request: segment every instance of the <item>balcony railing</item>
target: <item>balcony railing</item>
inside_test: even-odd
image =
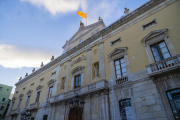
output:
[[[152,64],[146,66],[148,73],[150,76],[158,74],[164,72],[176,69],[180,67],[180,55],[176,55],[176,56],[163,60]]]
[[[122,76],[124,77],[117,78],[116,81],[116,85],[118,85],[128,82],[128,76]]]
[[[19,114],[19,109],[13,109],[15,110],[11,110],[11,115]]]
[[[37,103],[30,104],[29,108],[30,110],[37,109],[39,107],[39,103],[35,102]]]
[[[60,101],[66,100],[71,98],[73,97],[78,93],[80,95],[82,95],[94,92],[96,91],[97,92],[99,90],[108,89],[108,82],[105,80],[100,80],[100,81],[87,85],[81,87],[67,92],[54,96],[50,98],[50,103],[54,103]]]

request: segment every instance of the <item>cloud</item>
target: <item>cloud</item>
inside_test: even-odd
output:
[[[56,15],[58,13],[65,13],[69,12],[76,11],[80,8],[78,7],[82,7],[84,10],[86,6],[86,1],[84,0],[22,0],[20,1],[27,2],[28,2],[39,7],[43,7],[51,13],[51,14]]]
[[[45,64],[49,62],[50,62],[51,56],[53,55],[51,50],[51,53],[50,51],[46,49],[42,49],[30,46],[18,46],[6,44],[0,44],[0,54],[1,52],[0,59],[0,65],[6,68],[19,68],[21,69],[23,67],[40,67],[41,62],[43,62]]]

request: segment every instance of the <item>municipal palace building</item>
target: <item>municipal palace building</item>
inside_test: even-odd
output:
[[[119,16],[119,19],[108,26],[106,26],[101,17],[97,18],[97,22],[90,25],[86,26],[81,21],[78,30],[63,46],[64,52],[55,59],[52,57],[49,63],[43,65],[37,70],[33,69],[31,74],[27,74],[15,84],[16,87],[12,101],[7,112],[5,120],[22,120],[26,110],[30,112],[28,120],[75,120],[75,116],[79,120],[180,120],[180,0],[150,0],[131,12],[126,8],[124,16]],[[80,104],[81,100],[86,103]],[[77,99],[79,103],[73,102]],[[78,100],[75,96],[79,96]]]

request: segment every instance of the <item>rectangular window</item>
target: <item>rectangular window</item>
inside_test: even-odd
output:
[[[23,92],[25,89],[26,88],[23,88]]]
[[[41,80],[40,78],[40,82],[44,81],[44,78],[42,78]]]
[[[52,96],[53,86],[49,88],[48,100],[51,96]]]
[[[9,89],[6,90],[9,91]]]
[[[26,107],[25,105],[26,108],[29,104],[30,98],[32,96],[28,96],[26,103]]]
[[[18,110],[21,104],[22,100],[22,99],[19,100],[18,108]]]
[[[3,88],[4,87],[0,87],[0,92]]]
[[[126,76],[127,75],[126,70],[126,64],[124,58],[120,58],[122,59],[115,60],[115,66],[116,74],[116,78],[121,78],[119,77]]]
[[[131,99],[124,99],[126,100],[122,100],[119,102],[120,108],[120,110],[121,120],[128,120],[130,118],[134,117],[133,111],[131,103]]]
[[[57,74],[55,73],[57,72],[54,72],[53,71],[52,76]]]
[[[32,82],[31,87],[34,86],[34,82],[33,84]]]
[[[159,43],[158,43],[151,46],[151,48],[154,58],[156,62],[160,61],[164,59],[166,59],[170,57],[171,57],[171,56],[167,47],[164,41]]]
[[[75,76],[74,88],[82,87],[81,86],[81,75],[77,75],[79,76]]]
[[[41,93],[41,91],[40,91],[37,93],[36,102],[39,102],[40,97]]]
[[[142,25],[143,30],[145,30],[155,25],[156,23],[157,25],[157,20],[155,19],[150,22],[144,25]]]
[[[111,42],[111,46],[112,46],[122,41],[120,40],[122,39],[118,39],[116,40]]]
[[[16,91],[16,95],[18,92],[19,91]]]

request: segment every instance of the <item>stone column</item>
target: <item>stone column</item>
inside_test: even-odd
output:
[[[68,62],[67,71],[65,83],[65,91],[66,93],[68,89],[68,85],[69,77],[70,69],[71,59],[69,59]]]
[[[114,61],[112,60],[110,60],[111,70],[111,79],[115,82],[116,77],[115,70]]]
[[[91,120],[91,100],[90,95],[88,95],[85,100],[85,104],[83,112],[84,118],[87,118],[84,120]]]
[[[105,79],[105,67],[104,60],[104,56],[103,43],[105,42],[101,41],[98,43],[99,47],[100,61],[100,65],[99,63],[100,67],[100,75],[101,79]]]
[[[105,97],[103,91],[101,94],[101,103],[100,103],[102,107],[101,106],[102,112],[102,119],[105,120],[106,120],[105,105]]]
[[[88,48],[87,51],[87,79],[86,84],[90,84],[91,82],[91,48]]]
[[[50,120],[54,120],[55,118],[56,109],[56,105],[54,104],[53,104],[51,109]]]
[[[56,81],[56,85],[55,83],[53,90],[53,95],[57,95],[59,90],[61,78],[61,75],[63,64],[64,63],[60,64],[59,74],[58,77],[58,81]]]
[[[109,104],[108,95],[108,91],[105,91],[105,100],[106,112],[106,119],[109,120],[110,119],[110,115],[109,112],[110,112],[109,108]]]

